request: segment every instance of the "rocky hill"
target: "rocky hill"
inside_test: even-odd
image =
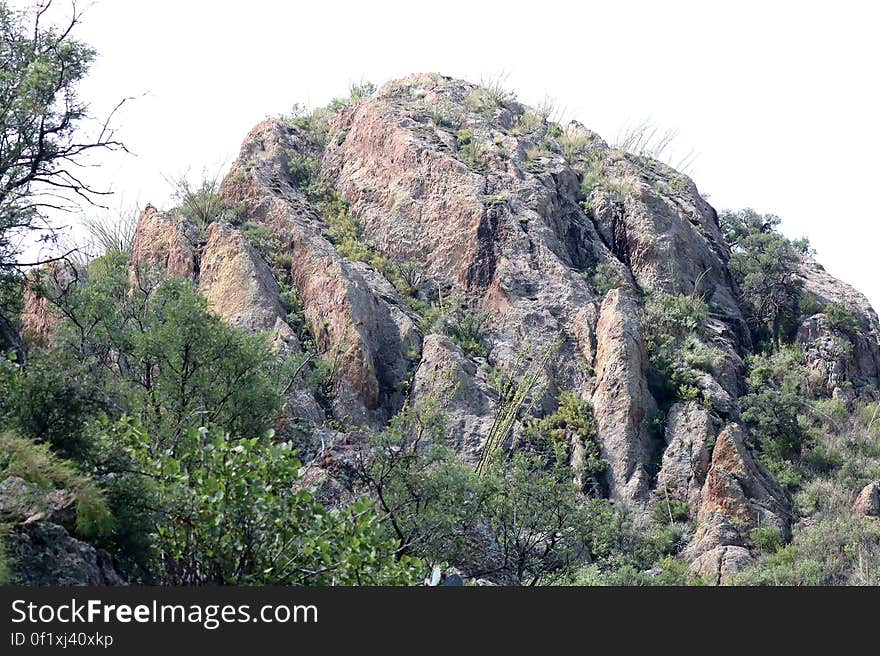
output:
[[[810,253],[742,214],[720,219],[689,177],[650,157],[617,149],[577,122],[562,126],[503,91],[433,74],[407,77],[309,114],[263,121],[250,132],[218,191],[221,205],[201,223],[183,212],[146,207],[139,219],[128,275],[134,288],[150,270],[191,279],[212,310],[231,326],[268,335],[275,357],[296,360],[299,369],[284,390],[284,415],[275,422],[276,435],[293,436],[302,455],[320,465],[309,476],[329,505],[358,497],[357,452],[404,410],[435,402],[444,416],[446,436],[459,462],[478,472],[499,454],[516,452],[541,420],[558,415],[566,398],[588,411],[591,431],[578,430],[571,419],[555,427],[583,499],[604,498],[629,511],[637,527],[662,522],[683,525],[677,557],[705,582],[723,583],[762,560],[762,535],[787,544],[803,526],[803,499],[786,473],[809,448],[773,456],[779,428],[761,429],[768,411],[763,394],[790,392],[788,379],[767,372],[774,354],[798,352],[804,385],[795,392],[824,412],[851,418],[880,399],[880,322],[865,297],[825,272]],[[53,320],[42,297],[31,295],[22,318],[22,333],[51,342]],[[860,514],[877,516],[876,482],[856,478],[860,484],[847,491]],[[490,576],[473,562],[446,562],[467,575],[518,583],[511,571]],[[790,271],[757,279],[767,253],[776,263],[791,259]],[[880,476],[873,464],[860,473]],[[777,303],[778,286],[788,295]]]

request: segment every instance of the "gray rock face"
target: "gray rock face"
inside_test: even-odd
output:
[[[597,223],[604,239],[611,247],[618,259],[627,265],[641,288],[648,290],[687,294],[712,290],[712,301],[727,318],[738,328],[737,335],[748,343],[747,332],[737,300],[738,292],[727,267],[729,249],[721,234],[716,213],[701,197],[690,179],[657,161],[626,154],[616,154],[599,146],[598,150],[615,178],[624,182],[626,191],[622,202],[604,190],[595,191],[594,205]]]
[[[447,423],[451,433],[455,438],[454,446],[465,461],[475,465],[479,460],[481,451],[492,424],[498,395],[488,384],[484,375],[479,373],[476,364],[467,358],[458,346],[445,336],[432,333],[425,336],[422,352],[422,359],[414,377],[413,398],[418,403],[433,398],[447,418]]]
[[[647,424],[650,412],[657,406],[647,387],[646,376],[647,358],[639,324],[640,312],[635,302],[619,290],[611,290],[603,301],[597,328],[596,387],[592,400],[598,426],[598,434],[603,456],[610,464],[608,481],[611,498],[621,500],[642,510],[648,498],[650,479],[647,469],[655,449]]]
[[[858,397],[866,399],[880,399],[880,346],[873,341],[872,333],[849,333],[832,327],[825,314],[819,313],[805,320],[798,330],[796,339],[803,349],[807,366],[816,373],[824,388],[822,392],[836,398],[851,399]]]
[[[39,586],[48,585],[71,586],[88,586],[121,585],[125,583],[114,570],[108,554],[70,536],[62,526],[47,521],[35,521],[16,525],[7,536],[7,543],[13,560],[16,578],[22,585]]]
[[[661,500],[667,497],[686,502],[692,518],[697,516],[700,506],[702,488],[711,464],[713,446],[718,430],[718,425],[707,410],[694,403],[676,404],[670,409],[665,430],[665,448],[654,494],[657,499]]]
[[[25,522],[45,519],[71,527],[75,521],[75,495],[67,491],[61,490],[48,491],[19,477],[11,476],[0,482],[0,521],[10,522]]]
[[[17,583],[24,585],[120,585],[125,582],[116,572],[107,553],[73,537],[68,532],[76,525],[75,494],[64,490],[45,490],[18,477],[8,477],[0,483],[0,521],[11,525],[4,541],[13,566],[13,574]]]
[[[313,148],[301,133],[278,122],[267,121],[254,128],[243,145],[240,156],[221,186],[221,194],[228,203],[243,206],[248,219],[269,228],[280,243],[287,246],[292,257],[291,274],[305,307],[305,317],[321,351],[334,367],[334,413],[339,419],[356,424],[381,425],[402,405],[400,386],[413,366],[409,354],[418,346],[419,336],[415,325],[383,296],[376,293],[363,266],[344,259],[324,235],[326,227],[320,215],[291,180],[288,171],[291,152],[309,153]]]
[[[880,320],[865,296],[847,284],[829,275],[818,262],[808,255],[802,255],[800,265],[800,273],[804,283],[804,291],[814,296],[823,305],[838,303],[854,311],[861,325],[857,334],[849,334],[833,330],[824,315],[817,315],[806,320],[798,331],[797,339],[805,348],[808,364],[824,377],[829,393],[843,397],[857,396],[869,399],[880,399]]]
[[[153,205],[147,205],[139,218],[135,234],[132,257],[132,282],[138,272],[154,268],[160,269],[165,275],[191,277],[196,270],[199,245],[201,240],[198,228],[183,218],[176,218],[158,211]]]

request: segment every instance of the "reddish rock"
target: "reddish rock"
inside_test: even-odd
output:
[[[852,507],[854,512],[862,516],[871,517],[880,517],[880,481],[875,481],[865,486],[856,497]]]

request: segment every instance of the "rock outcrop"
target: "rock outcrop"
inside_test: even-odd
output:
[[[707,577],[713,577],[717,583],[723,583],[729,575],[738,571],[751,562],[748,548],[751,544],[750,532],[760,527],[775,527],[784,540],[790,535],[791,510],[787,496],[768,470],[753,456],[746,446],[744,433],[738,425],[732,424],[724,428],[718,436],[712,451],[712,460],[702,489],[697,517],[698,528],[685,553],[695,571]]]
[[[610,464],[608,482],[611,498],[618,499],[643,510],[650,490],[650,476],[647,470],[656,448],[648,426],[649,414],[656,406],[647,385],[646,377],[647,357],[639,323],[640,314],[636,302],[619,290],[611,290],[602,303],[597,329],[596,388],[592,398],[598,426],[598,434],[603,456]]]
[[[382,428],[406,402],[434,401],[446,416],[451,443],[465,463],[478,462],[500,403],[491,380],[549,352],[533,407],[536,415],[552,412],[562,391],[592,402],[609,497],[646,522],[651,503],[674,500],[685,503],[697,527],[683,555],[697,572],[720,584],[753,561],[752,531],[770,525],[788,537],[791,510],[786,494],[750,449],[740,422],[739,398],[746,390],[744,360],[754,351],[739,290],[728,265],[731,254],[714,211],[688,177],[651,158],[622,152],[576,122],[562,127],[515,100],[448,77],[428,73],[390,82],[366,99],[337,105],[316,124],[301,120],[265,120],[252,129],[218,192],[224,204],[235,211],[232,225],[220,217],[202,227],[148,205],[139,219],[132,258],[131,281],[150,269],[193,279],[213,310],[228,323],[252,332],[267,332],[278,357],[298,356],[313,340],[328,372],[327,399],[306,389],[290,389],[286,417],[304,427],[304,450],[326,465],[308,474],[326,497],[352,493],[336,476],[368,430]],[[803,318],[796,337],[823,393],[849,401],[880,399],[880,322],[865,298],[804,255],[799,265],[804,288],[820,305],[842,304],[857,316],[859,330],[835,328],[824,311]],[[719,360],[697,372],[692,386],[699,400],[672,403],[649,384],[649,359],[643,335],[645,297],[658,292],[701,295],[711,308],[704,340]],[[99,554],[68,535],[63,524],[43,519],[16,530],[18,548],[71,553],[71,581],[111,581]],[[28,300],[23,323],[37,340],[50,338],[52,316],[35,296]],[[453,306],[470,317],[487,317],[468,347],[443,316]],[[858,495],[857,513],[876,515],[877,483]],[[248,242],[252,234],[271,235],[271,253]]]
[[[241,232],[224,223],[212,223],[206,231],[205,244],[199,258],[198,288],[208,301],[210,308],[228,323],[251,332],[276,330],[276,321],[285,319],[286,313],[281,303],[281,291],[269,267],[255,252],[253,248]]]
[[[670,409],[667,419],[665,431],[665,447],[663,451],[661,467],[657,479],[655,494],[658,501],[664,501],[669,498],[685,502],[688,507],[690,516],[696,518],[700,508],[702,488],[712,462],[712,451],[718,431],[717,423],[705,408],[692,402],[687,404],[676,404]]]
[[[800,274],[803,280],[805,293],[812,295],[822,307],[835,302],[853,312],[859,324],[856,330],[845,331],[832,327],[826,315],[822,313],[807,318],[798,330],[797,341],[803,345],[808,365],[822,377],[828,394],[848,399],[859,397],[872,400],[880,400],[880,321],[865,296],[850,286],[827,273],[824,268],[809,255],[802,255],[800,265]]]
[[[148,204],[139,217],[133,244],[132,263],[132,276],[134,282],[135,272],[142,269],[159,268],[165,275],[174,276],[193,277],[197,272],[197,260],[198,250],[201,239],[198,228],[186,219],[167,215]]]
[[[476,364],[467,358],[460,348],[447,337],[433,333],[426,335],[423,345],[421,361],[414,377],[412,398],[417,402],[431,402],[436,404],[438,410],[444,413],[450,434],[454,436],[454,447],[466,461],[474,464],[479,461],[482,447],[492,425],[498,394],[489,386],[484,373],[480,373]]]
[[[866,517],[880,517],[880,481],[874,481],[865,486],[860,492],[853,503],[853,512]]]
[[[53,585],[71,586],[78,585],[120,585],[124,582],[114,569],[110,556],[105,552],[71,536],[76,517],[75,497],[71,492],[63,490],[45,490],[18,477],[8,477],[0,483],[0,521],[10,526],[3,540],[13,565],[13,575],[17,583],[30,586]]]
[[[334,415],[348,422],[377,425],[388,419],[402,404],[401,383],[405,381],[414,367],[410,354],[418,349],[420,337],[414,322],[387,299],[396,297],[396,291],[385,281],[377,281],[375,275],[360,264],[343,259],[323,233],[325,227],[319,214],[290,177],[289,168],[291,152],[308,152],[311,147],[301,133],[276,121],[267,121],[257,126],[246,139],[238,159],[221,187],[221,194],[228,203],[243,206],[249,220],[266,225],[291,256],[291,275],[305,308],[305,317],[321,351],[334,367]]]

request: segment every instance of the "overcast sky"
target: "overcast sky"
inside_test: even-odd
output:
[[[265,116],[287,111],[296,101],[315,107],[347,92],[348,83],[364,79],[378,83],[413,72],[435,71],[476,81],[506,72],[507,86],[528,104],[552,97],[567,119],[574,117],[612,142],[624,127],[648,119],[665,129],[677,130],[676,152],[698,154],[688,171],[716,209],[749,207],[783,217],[783,230],[792,237],[808,235],[826,269],[861,289],[880,308],[880,279],[876,269],[880,214],[875,198],[880,162],[880,92],[878,86],[880,3],[862,2],[611,2],[341,2],[153,0],[101,0],[85,14],[79,36],[99,50],[99,58],[81,92],[100,114],[126,96],[138,96],[117,118],[119,133],[136,157],[108,158],[93,179],[114,185],[116,206],[168,203],[169,188],[162,175],[218,169],[233,159],[246,132]]]

